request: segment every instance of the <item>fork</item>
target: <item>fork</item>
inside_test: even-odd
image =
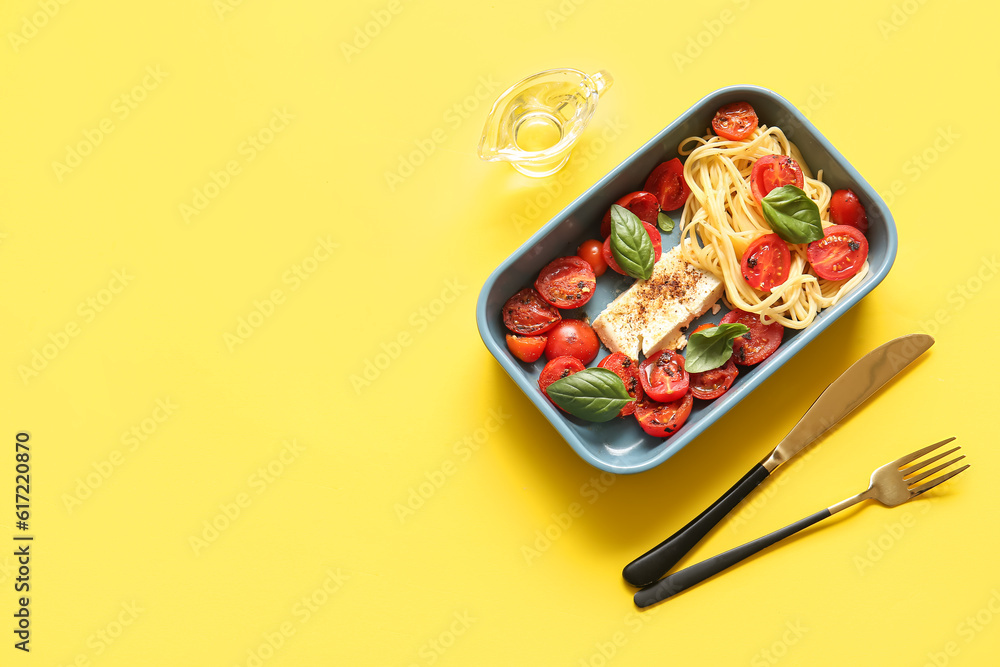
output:
[[[929,477],[946,469],[965,457],[962,455],[926,470],[926,467],[957,451],[958,446],[921,461],[916,460],[956,439],[952,437],[916,451],[877,468],[872,474],[869,486],[866,490],[781,529],[704,561],[669,575],[637,592],[634,597],[635,604],[642,608],[658,603],[727,569],[754,554],[816,523],[867,499],[874,499],[889,507],[895,507],[931,489],[965,470],[968,464],[926,481]]]

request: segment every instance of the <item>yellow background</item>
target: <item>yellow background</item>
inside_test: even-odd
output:
[[[27,430],[32,448],[32,653],[13,649],[13,546],[0,548],[0,664],[91,665],[994,665],[1000,648],[995,416],[997,249],[994,130],[1000,12],[991,3],[713,1],[708,3],[512,2],[177,2],[14,0],[3,4],[1,45],[0,306],[4,342],[0,410],[3,544],[13,535],[14,435]],[[890,203],[901,241],[894,269],[876,290],[696,441],[659,468],[636,476],[602,477],[576,456],[490,356],[477,335],[473,305],[487,275],[540,226],[703,95],[733,82],[771,87],[801,109]],[[620,567],[698,513],[775,445],[824,387],[856,358],[892,337],[920,330],[936,335],[935,348],[795,465],[782,470],[689,557],[692,563],[800,518],[862,489],[872,468],[938,438],[957,435],[974,468],[920,502],[891,510],[866,505],[643,615],[636,614]],[[556,66],[609,70],[615,78],[556,196],[508,167],[479,161],[475,150],[489,104],[504,88],[529,73]],[[371,384],[351,382],[378,360]]]

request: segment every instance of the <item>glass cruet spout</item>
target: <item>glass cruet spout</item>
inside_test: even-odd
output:
[[[543,177],[555,173],[568,161],[571,151],[594,114],[599,97],[613,84],[613,77],[604,70],[588,75],[579,70],[565,68],[547,70],[525,78],[505,91],[494,104],[487,118],[478,149],[480,158],[489,161],[506,161],[523,174],[533,177]]]

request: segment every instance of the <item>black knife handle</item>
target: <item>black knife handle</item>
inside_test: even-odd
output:
[[[629,583],[637,587],[646,586],[656,581],[667,572],[687,553],[723,518],[769,475],[769,471],[760,463],[752,469],[719,499],[694,519],[667,539],[630,563],[623,569],[622,576]]]
[[[667,576],[654,584],[637,592],[634,597],[635,604],[642,609],[662,601],[723,571],[758,552],[830,516],[831,511],[827,508],[784,528]]]

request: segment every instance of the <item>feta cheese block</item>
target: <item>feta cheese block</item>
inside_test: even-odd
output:
[[[606,347],[612,352],[621,352],[638,361],[640,349],[645,357],[665,348],[675,349],[685,341],[682,329],[687,327],[693,319],[704,313],[718,301],[724,290],[723,282],[688,263],[682,258],[680,246],[676,246],[655,262],[650,280],[638,280],[627,290],[614,299],[593,322],[593,327]]]

